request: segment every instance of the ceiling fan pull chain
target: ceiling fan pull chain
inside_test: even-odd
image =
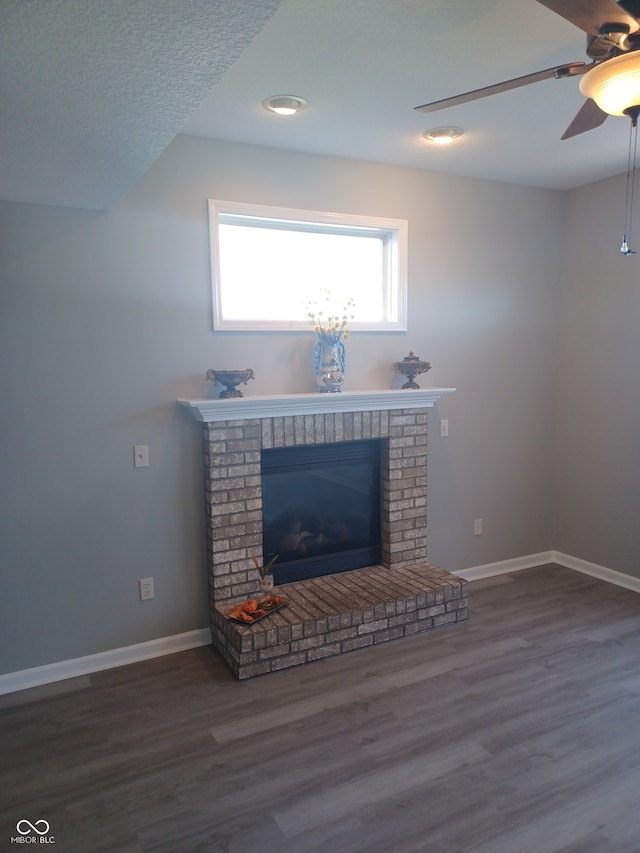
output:
[[[632,121],[633,147],[633,160],[631,184],[631,194],[629,206],[629,234],[633,233],[632,232],[633,214],[636,173],[637,151],[637,115],[635,115]]]
[[[620,250],[621,254],[628,255],[637,254],[637,251],[630,249],[628,242],[628,236],[631,236],[633,213],[633,203],[635,183],[636,162],[637,148],[637,112],[631,115],[631,122],[629,140],[628,160],[626,190],[625,211],[625,223],[623,240]]]

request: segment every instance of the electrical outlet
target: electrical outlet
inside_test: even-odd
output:
[[[440,419],[440,436],[445,437],[449,435],[449,423],[448,419]]]
[[[139,580],[140,596],[140,600],[144,600],[153,599],[155,594],[154,591],[154,578],[147,578]]]
[[[474,535],[481,535],[483,531],[483,521],[480,517],[479,519],[474,519]]]
[[[134,467],[138,468],[145,467],[149,466],[148,445],[135,445],[134,448]]]

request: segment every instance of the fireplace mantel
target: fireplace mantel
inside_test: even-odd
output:
[[[360,391],[350,391],[333,394],[311,393],[254,396],[220,399],[182,399],[177,402],[190,409],[197,420],[207,423],[223,421],[330,413],[432,408],[441,397],[454,392],[456,388],[432,388]]]

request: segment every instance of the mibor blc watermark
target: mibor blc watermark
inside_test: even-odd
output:
[[[55,837],[50,834],[50,823],[46,820],[41,818],[32,822],[27,819],[20,819],[16,825],[16,831],[17,835],[11,837],[11,844],[55,844]]]

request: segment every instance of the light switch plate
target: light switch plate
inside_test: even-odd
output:
[[[139,468],[146,467],[150,466],[149,465],[148,445],[135,445],[134,448],[134,467]]]

